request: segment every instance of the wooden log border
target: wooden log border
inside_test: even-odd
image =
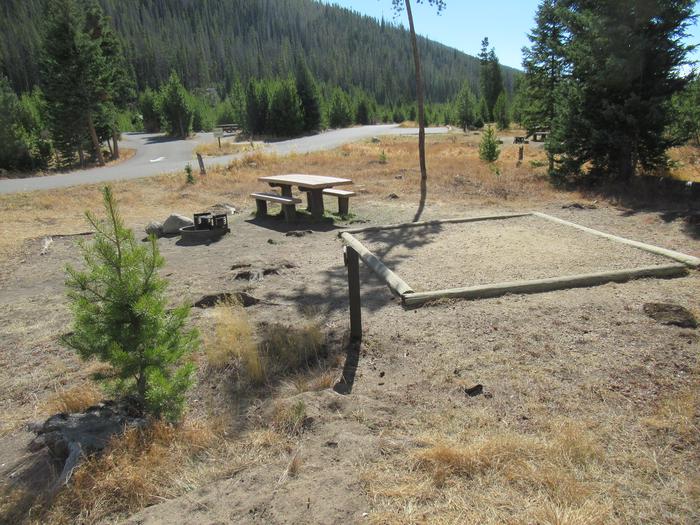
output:
[[[623,282],[639,278],[652,277],[666,278],[682,276],[688,274],[688,268],[700,268],[700,259],[690,255],[610,234],[539,212],[525,212],[438,220],[351,229],[342,231],[339,236],[346,245],[356,251],[361,259],[385,282],[395,296],[400,297],[405,307],[417,306],[427,302],[443,298],[455,298],[476,299],[496,297],[512,293],[521,294],[538,293],[571,288],[595,286],[611,282]],[[534,216],[570,227],[678,261],[674,263],[611,271],[532,280],[506,282],[423,292],[414,292],[412,288],[396,274],[388,268],[357,239],[351,234],[445,224],[463,223],[516,218]]]

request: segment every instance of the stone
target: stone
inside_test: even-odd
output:
[[[597,209],[597,207],[594,203],[588,204],[590,203],[586,203],[572,202],[573,203],[566,204],[562,206],[562,209]]]
[[[145,231],[148,236],[152,234],[157,237],[161,237],[163,233],[163,226],[160,222],[152,221],[146,226]]]
[[[285,234],[285,236],[290,237],[303,237],[309,234],[311,234],[314,232],[311,230],[296,230],[294,231],[290,231]]]
[[[217,203],[210,207],[210,211],[216,214],[220,214],[224,213],[228,215],[233,215],[238,212],[234,206],[227,203]]]
[[[387,198],[392,200],[399,199],[399,196],[395,193],[390,193]]]
[[[381,142],[379,138],[375,136],[371,138],[371,142],[377,144]]]
[[[666,325],[671,325],[683,328],[698,328],[698,322],[694,315],[687,309],[679,305],[664,303],[646,303],[643,307],[644,312],[650,317],[660,323]]]
[[[483,392],[483,385],[479,384],[478,384],[471,387],[468,387],[464,389],[465,394],[470,397],[475,397],[481,395]]]
[[[162,225],[162,231],[164,235],[171,235],[180,233],[180,229],[187,226],[193,226],[194,224],[193,220],[189,218],[179,214],[171,214]]]

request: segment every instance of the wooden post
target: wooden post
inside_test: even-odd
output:
[[[344,216],[348,215],[349,211],[349,197],[338,196],[339,211],[339,215]]]
[[[263,217],[267,215],[267,202],[264,200],[260,199],[256,199],[257,215],[259,217]]]
[[[200,169],[200,175],[206,175],[206,172],[202,156],[200,155],[202,154],[197,153],[197,157]]]
[[[218,144],[220,150],[221,148],[221,137],[217,137],[218,139]]]
[[[520,145],[522,146],[519,146],[518,157],[518,162],[522,162],[524,157],[524,146]]]
[[[359,254],[352,248],[346,245],[345,253],[346,263],[348,270],[348,284],[350,312],[350,333],[352,341],[360,341],[362,337],[361,300],[360,291],[359,262]]]

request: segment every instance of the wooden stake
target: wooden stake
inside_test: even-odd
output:
[[[202,154],[197,153],[197,157],[200,169],[200,175],[206,175],[206,171],[202,156],[200,155]]]
[[[350,325],[351,339],[354,341],[360,341],[362,337],[361,300],[360,291],[359,264],[359,255],[354,249],[348,246],[345,251],[346,264],[348,269],[348,283],[350,314]]]

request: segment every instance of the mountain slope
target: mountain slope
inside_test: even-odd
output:
[[[413,67],[408,33],[403,29],[339,7],[326,5],[310,0],[99,0],[120,35],[139,87],[156,86],[166,79],[173,67],[189,87],[205,87],[217,85],[227,89],[236,78],[245,81],[250,77],[284,76],[292,72],[297,56],[303,56],[313,72],[321,81],[348,89],[354,86],[360,87],[375,95],[380,102],[393,102],[413,98]],[[17,90],[28,90],[38,79],[38,51],[41,40],[41,26],[46,0],[3,0],[0,10],[0,58],[3,70]],[[420,44],[428,100],[439,102],[454,96],[465,78],[477,89],[479,65],[478,59],[421,37]],[[503,67],[505,87],[511,90],[515,69]]]

